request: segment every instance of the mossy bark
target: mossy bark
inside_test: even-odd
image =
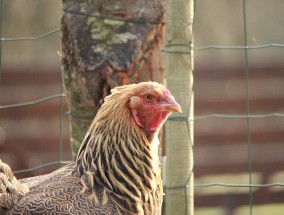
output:
[[[163,66],[163,57],[161,51],[164,41],[164,7],[161,0],[148,1],[146,5],[144,0],[131,1],[127,0],[111,0],[107,1],[103,0],[62,0],[63,14],[61,21],[62,35],[62,54],[61,52],[63,82],[70,112],[71,140],[72,149],[74,159],[76,155],[86,131],[97,112],[103,102],[104,97],[110,93],[110,89],[116,86],[138,82],[152,80],[163,82],[164,69]]]

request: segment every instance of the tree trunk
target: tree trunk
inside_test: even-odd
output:
[[[167,22],[166,45],[166,70],[167,84],[170,90],[176,98],[177,102],[181,104],[183,112],[182,116],[173,114],[166,123],[165,129],[166,145],[166,214],[173,215],[188,214],[193,215],[193,166],[193,121],[187,119],[193,119],[193,93],[192,89],[193,83],[193,51],[192,46],[193,38],[192,34],[193,10],[193,0],[185,1],[173,1],[169,0],[167,3]]]
[[[104,97],[110,93],[110,89],[116,86],[144,81],[154,80],[159,82],[163,82],[163,67],[161,50],[164,40],[164,8],[161,0],[155,0],[149,1],[139,0],[135,1],[125,0],[62,0],[63,14],[61,22],[62,34],[62,76],[70,112],[71,140],[72,150],[74,159],[76,155],[86,131],[97,112],[103,102]]]

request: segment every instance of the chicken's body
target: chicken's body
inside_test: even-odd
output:
[[[0,193],[0,206],[5,213],[10,214],[131,214],[148,215],[161,214],[162,194],[162,185],[159,167],[157,149],[158,140],[157,135],[160,127],[172,111],[181,112],[180,107],[168,91],[162,86],[152,81],[115,88],[106,99],[90,127],[79,151],[76,163],[72,163],[50,174],[20,180],[21,183],[27,185],[29,191],[15,200],[14,206],[6,209],[1,203],[1,199],[4,195]]]
[[[99,215],[104,214],[109,215],[118,214],[118,211],[110,195],[107,199],[107,202],[103,205],[99,204],[90,197],[90,192],[81,193],[83,187],[80,178],[71,174],[75,167],[75,163],[67,165],[52,173],[45,175],[20,180],[21,183],[28,185],[29,189],[29,192],[21,198],[17,202],[11,210],[3,210],[3,214],[15,215],[20,214],[70,214],[95,214]],[[95,185],[94,189],[98,198],[102,198],[103,187],[100,185]]]

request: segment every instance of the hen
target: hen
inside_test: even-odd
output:
[[[14,177],[9,166],[0,161],[0,214],[148,214],[161,214],[162,194],[162,185],[159,167],[157,147],[158,143],[157,133],[169,114],[173,112],[181,112],[181,108],[167,89],[155,82],[146,82],[118,87],[111,91],[111,95],[107,96],[91,125],[83,141],[75,163],[69,164],[49,174],[18,180]]]

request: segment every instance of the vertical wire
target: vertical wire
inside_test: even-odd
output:
[[[193,7],[192,22],[191,37],[189,42],[190,48],[189,52],[190,54],[190,62],[192,78],[192,83],[190,96],[188,110],[187,115],[188,119],[191,115],[192,111],[191,111],[194,106],[194,104],[192,104],[194,93],[194,52],[193,54],[194,48],[194,36],[195,18],[196,4],[195,0],[193,0]],[[187,215],[191,212],[190,211],[188,203],[188,194],[189,196],[188,189],[190,180],[193,180],[194,164],[194,149],[193,140],[191,135],[193,131],[190,128],[190,123],[194,123],[194,121],[192,122],[187,120],[186,122],[191,148],[192,164],[191,163],[192,169],[190,169],[189,176],[185,184],[184,190],[185,192],[185,214]],[[194,189],[194,185],[193,183],[193,188],[191,189]],[[193,209],[194,207],[194,202],[193,204]],[[194,125],[191,127],[194,128]]]
[[[195,24],[196,4],[196,0],[193,0],[193,6],[192,25],[192,31],[190,48],[191,58],[191,67],[192,73],[191,71],[192,77],[192,85],[190,98],[189,103],[190,101],[187,117],[191,116],[190,110],[195,107],[194,106],[194,93],[195,83],[194,64],[194,40]],[[189,181],[194,179],[194,175],[193,177],[194,171],[195,162],[194,143],[194,139],[194,135],[195,134],[190,132],[194,132],[194,120],[192,121],[193,125],[192,126],[193,130],[190,129],[190,121],[187,121],[187,125],[188,133],[190,139],[192,158],[192,168],[190,171],[190,175],[187,182],[186,181],[185,193],[186,199],[185,197],[186,205],[186,215],[190,214],[190,210],[188,204],[188,195],[188,187]],[[193,181],[193,185],[192,190],[193,188],[193,194],[192,198],[194,198],[194,181]],[[192,117],[194,118],[194,109],[193,109],[193,113]],[[193,202],[193,212],[194,210],[194,200]]]
[[[245,63],[246,83],[246,109],[247,115],[246,119],[247,127],[247,131],[248,151],[248,161],[249,181],[250,186],[252,184],[252,164],[251,145],[251,135],[250,116],[250,97],[249,99],[250,94],[250,90],[249,71],[248,52],[247,32],[247,27],[246,4],[246,0],[243,0],[243,18],[244,30],[245,56]],[[250,215],[252,215],[253,209],[253,197],[252,186],[249,187],[250,213]]]
[[[61,77],[60,80],[61,80],[60,83],[61,90],[60,103],[60,124],[59,122],[60,129],[59,127],[60,131],[60,135],[59,139],[60,137],[59,144],[59,162],[61,167],[62,163],[61,165],[62,159],[62,151],[63,135],[63,131],[62,133],[63,127],[63,95],[62,97],[63,93],[63,84],[62,75],[59,76]]]
[[[184,188],[185,196],[185,202],[186,200],[185,209],[185,213],[186,211],[185,215],[188,215],[189,213],[188,203],[187,205],[188,201],[188,195],[187,188],[188,190],[188,186],[187,184]]]

